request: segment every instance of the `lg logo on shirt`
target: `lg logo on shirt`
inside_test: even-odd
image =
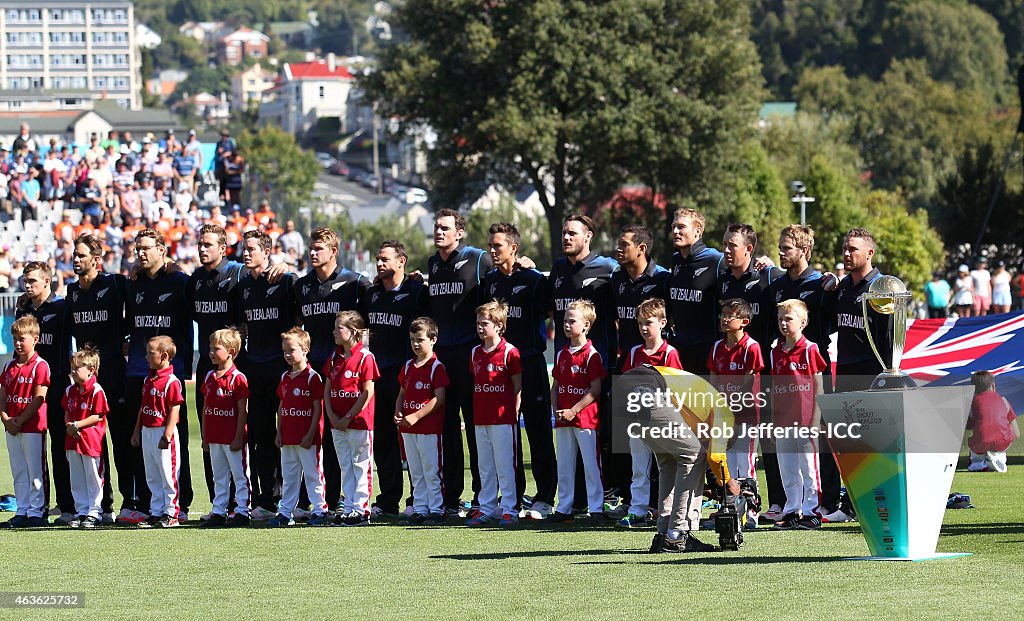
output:
[[[416,389],[419,390],[428,390],[432,387],[429,383],[425,383],[421,381],[417,381],[415,385]]]
[[[307,390],[302,390],[299,388],[295,388],[293,391],[293,395],[296,396],[310,396],[310,392]]]
[[[789,365],[790,370],[807,370],[808,366],[806,363],[790,362]]]

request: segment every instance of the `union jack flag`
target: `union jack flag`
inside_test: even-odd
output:
[[[997,376],[997,391],[1008,399],[1017,414],[1024,412],[1024,319],[1024,311],[979,317],[940,319],[920,319],[912,321],[908,329],[902,368],[920,382],[938,385],[969,385],[971,373],[986,369]]]

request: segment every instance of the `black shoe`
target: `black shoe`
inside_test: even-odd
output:
[[[246,527],[250,526],[251,522],[250,516],[242,514],[236,512],[234,516],[226,520],[225,526],[234,528],[235,527]]]
[[[573,523],[575,519],[574,515],[565,513],[553,512],[543,521],[547,524],[569,524]]]
[[[210,513],[206,520],[201,521],[198,528],[215,528],[224,527],[227,523],[227,519],[224,515],[216,513]]]
[[[431,513],[426,516],[422,523],[423,526],[442,526],[445,522],[445,518],[444,514],[440,513]]]
[[[686,551],[686,539],[685,535],[677,539],[673,539],[666,535],[661,535],[661,539],[657,548],[656,553],[682,553]],[[652,542],[652,549],[654,549],[654,542]]]
[[[649,551],[649,553],[660,553],[666,537],[663,533],[656,533],[653,538]]]
[[[821,521],[817,516],[811,515],[812,516],[803,517],[798,520],[796,528],[802,530],[816,530],[821,529],[822,525]]]
[[[800,518],[798,514],[792,513],[787,515],[780,521],[775,524],[774,529],[777,530],[795,530],[800,527],[799,522]]]
[[[404,517],[400,522],[401,525],[410,526],[418,526],[424,524],[427,518],[428,517],[424,515],[419,513],[415,513]]]
[[[717,550],[715,545],[706,543],[699,540],[692,533],[688,533],[681,538],[685,540],[684,547],[684,552],[713,552]]]

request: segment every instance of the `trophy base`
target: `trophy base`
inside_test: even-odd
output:
[[[884,372],[876,377],[872,382],[869,390],[882,390],[886,391],[893,390],[907,390],[916,389],[918,386],[914,379],[904,372]]]

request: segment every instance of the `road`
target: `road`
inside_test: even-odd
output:
[[[357,183],[348,181],[345,177],[332,175],[322,172],[314,186],[314,195],[326,211],[331,211],[340,207],[351,208],[363,207],[369,202],[377,197],[374,192]]]

